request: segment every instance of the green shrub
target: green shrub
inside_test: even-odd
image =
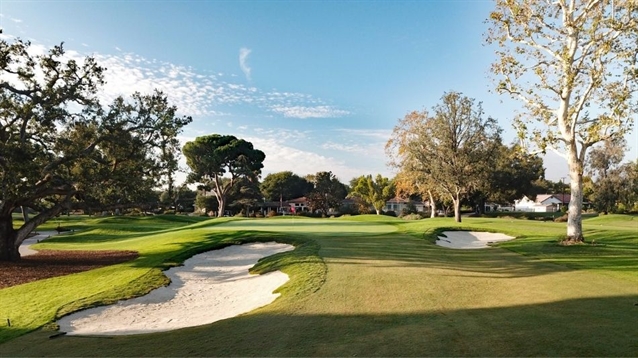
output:
[[[402,219],[407,220],[421,220],[423,217],[421,215],[417,214],[410,214],[402,216]]]

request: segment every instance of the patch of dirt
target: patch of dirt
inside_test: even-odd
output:
[[[0,289],[43,279],[62,276],[120,263],[135,259],[139,256],[137,252],[131,251],[81,251],[59,250],[42,250],[36,254],[23,257],[20,262],[0,262]]]

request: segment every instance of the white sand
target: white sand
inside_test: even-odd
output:
[[[436,242],[437,245],[449,248],[458,249],[479,249],[489,247],[488,244],[497,242],[506,241],[514,239],[513,237],[498,233],[480,232],[456,231],[446,231],[442,233],[446,236],[439,236]]]
[[[207,324],[245,313],[273,302],[280,295],[271,293],[287,281],[289,276],[279,271],[261,275],[251,275],[248,271],[259,259],[278,253],[295,249],[290,245],[270,242],[230,246],[223,249],[199,254],[185,261],[183,266],[171,268],[164,273],[172,280],[169,286],[156,289],[145,296],[119,302],[113,305],[84,310],[64,317],[57,322],[60,326],[60,331],[80,335],[125,335],[164,331]]]

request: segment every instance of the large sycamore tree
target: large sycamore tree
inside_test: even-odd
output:
[[[521,101],[526,108],[516,121],[521,138],[531,139],[542,150],[551,149],[563,156],[567,161],[569,169],[571,196],[568,215],[567,234],[569,240],[583,241],[581,212],[583,207],[583,172],[587,150],[599,142],[621,137],[631,131],[638,107],[634,94],[636,90],[638,74],[636,67],[638,52],[638,0],[497,0],[495,8],[488,20],[491,27],[487,34],[488,43],[497,45],[497,60],[491,67],[497,81],[497,90]]]
[[[395,187],[393,181],[377,173],[377,176],[373,178],[372,175],[361,176],[354,180],[354,184],[349,195],[353,197],[358,198],[368,205],[374,207],[377,215],[380,215],[383,208],[386,204],[387,201],[395,196]]]
[[[36,227],[64,211],[76,206],[93,209],[133,206],[148,198],[149,194],[173,168],[162,159],[167,155],[176,156],[174,143],[183,126],[191,121],[190,117],[175,118],[176,108],[168,105],[166,97],[159,91],[151,95],[134,94],[129,100],[119,96],[108,106],[101,105],[98,99],[99,91],[104,82],[104,71],[91,56],[80,62],[66,57],[62,46],[57,46],[42,55],[35,56],[31,54],[29,43],[18,40],[11,42],[0,40],[0,261],[15,261],[20,259],[19,246]],[[21,207],[24,212],[28,207],[38,213],[31,218],[26,216],[21,226],[15,228],[12,213]]]
[[[500,129],[493,118],[484,118],[481,103],[475,104],[473,99],[464,96],[456,91],[443,94],[440,104],[434,106],[431,114],[426,110],[408,113],[395,127],[392,135],[386,146],[386,150],[391,158],[391,163],[403,176],[407,175],[421,180],[421,185],[431,185],[436,192],[448,197],[453,202],[456,222],[461,222],[460,207],[462,199],[473,190],[481,186],[483,182],[488,179],[492,160],[500,142]]]
[[[247,180],[257,183],[266,156],[263,152],[253,147],[252,143],[231,135],[222,135],[214,134],[206,136],[198,137],[193,141],[186,143],[183,148],[183,153],[191,170],[188,176],[188,181],[194,183],[200,183],[211,189],[218,202],[218,217],[223,217],[229,194],[233,188],[243,180]]]

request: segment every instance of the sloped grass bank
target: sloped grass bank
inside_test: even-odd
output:
[[[173,230],[161,225],[164,219],[128,218],[110,218],[106,220],[88,219],[95,227],[73,235],[50,239],[37,245],[37,249],[76,249],[87,250],[116,249],[137,251],[140,255],[138,259],[129,262],[71,275],[42,280],[0,290],[0,316],[7,319],[0,332],[0,342],[4,342],[49,323],[66,314],[82,309],[112,303],[119,300],[143,295],[158,287],[168,284],[168,280],[161,270],[180,264],[195,254],[235,244],[258,241],[276,241],[295,245],[298,250],[276,255],[261,262],[254,270],[261,273],[277,270],[285,271],[298,285],[285,285],[280,289],[299,294],[318,289],[325,278],[325,265],[317,255],[318,245],[309,240],[298,239],[281,235],[240,231],[213,232],[210,227],[233,219],[212,220],[176,227],[175,222],[184,222],[180,220],[173,221]]]

